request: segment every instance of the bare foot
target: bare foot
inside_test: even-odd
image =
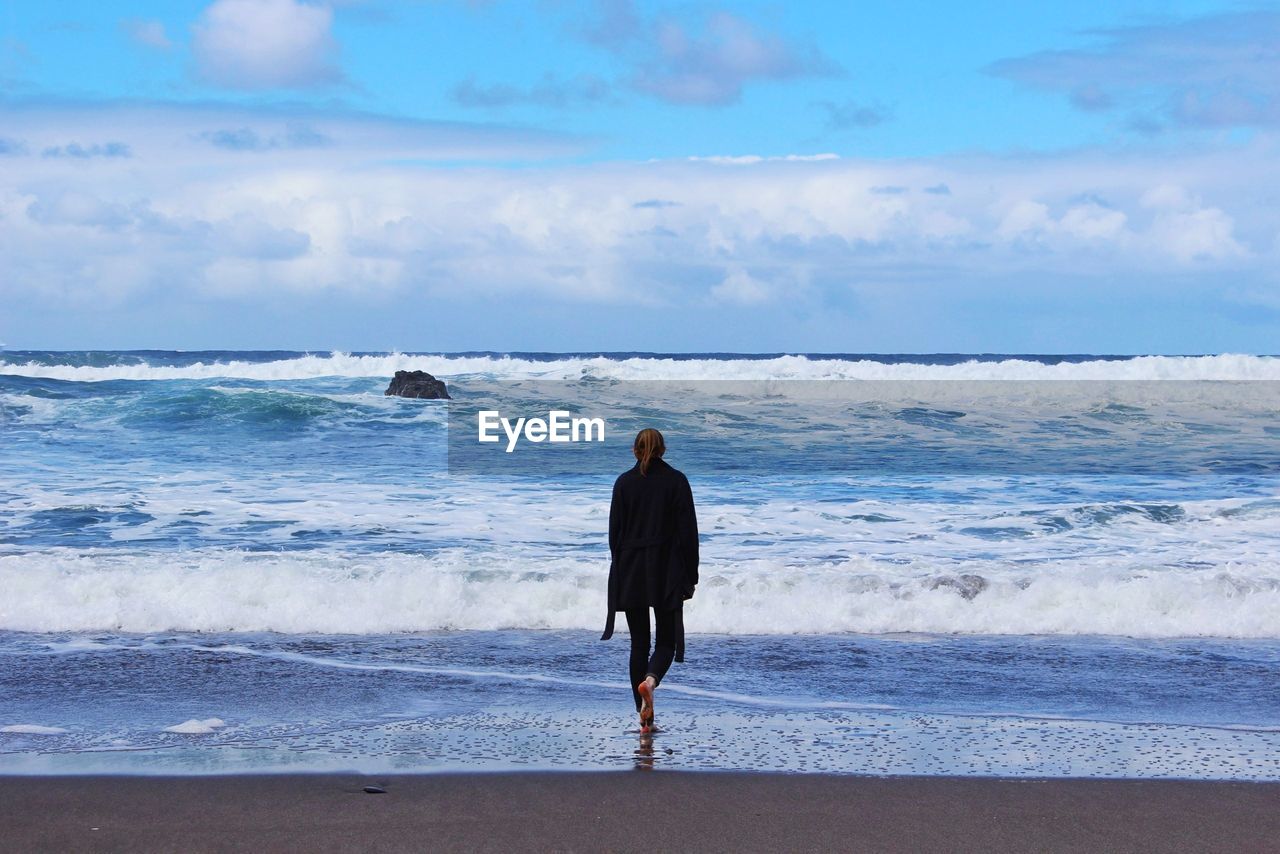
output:
[[[649,732],[653,729],[654,713],[653,693],[656,686],[656,681],[652,676],[648,676],[635,688],[641,697],[640,720],[640,729],[643,734]]]

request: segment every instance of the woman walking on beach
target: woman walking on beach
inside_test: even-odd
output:
[[[683,602],[691,598],[698,582],[698,534],[692,492],[685,476],[662,460],[666,447],[661,432],[648,427],[637,434],[632,448],[637,464],[617,478],[613,489],[609,521],[610,571],[608,585],[608,616],[602,641],[612,637],[617,610],[625,612],[631,639],[630,682],[642,734],[654,730],[654,692],[673,661],[684,661]],[[656,640],[650,653],[650,607],[655,612]]]

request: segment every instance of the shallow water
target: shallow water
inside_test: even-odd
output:
[[[659,691],[659,733],[650,739],[636,733],[625,683],[625,637],[606,645],[587,632],[509,631],[351,637],[254,634],[133,636],[6,633],[0,638],[5,716],[58,731],[0,733],[0,767],[19,774],[128,770],[135,773],[205,773],[304,770],[423,771],[468,768],[611,768],[641,766],[882,774],[962,774],[1127,776],[1280,779],[1280,680],[1280,644],[1269,641],[1144,641],[1097,638],[799,636],[693,636],[688,661],[675,667]]]

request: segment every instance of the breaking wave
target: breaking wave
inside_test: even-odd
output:
[[[0,630],[39,631],[381,633],[463,629],[599,629],[604,622],[605,570],[600,560],[493,561],[481,567],[475,554],[341,556],[332,554],[252,555],[232,550],[174,555],[81,554],[58,550],[0,557],[7,590],[0,608]],[[905,633],[1280,638],[1280,572],[1264,566],[1137,570],[1098,563],[1028,572],[1004,564],[942,574],[923,566],[891,566],[864,559],[795,568],[771,560],[705,567],[697,594],[685,613],[690,633],[775,634]]]
[[[19,353],[0,358],[0,375],[87,382],[122,380],[204,380],[234,378],[267,381],[343,377],[389,377],[399,370],[424,370],[443,377],[478,375],[504,379],[572,380],[587,377],[623,380],[1096,380],[1280,380],[1280,357],[1231,354],[1200,356],[1140,356],[1128,358],[986,357],[889,357],[783,355],[764,357],[730,356],[659,356],[647,355],[542,357],[517,355],[420,355],[406,354],[356,355],[337,352],[325,355],[302,355],[263,360],[225,359],[168,364],[175,359],[98,359],[92,364],[77,364],[62,355],[25,358]]]

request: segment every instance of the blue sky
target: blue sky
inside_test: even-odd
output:
[[[0,12],[0,337],[10,348],[195,347],[740,351],[1279,352],[1280,212],[1274,186],[1280,106],[1280,7],[1216,3],[817,3],[447,2],[171,0],[128,4],[8,2]]]

